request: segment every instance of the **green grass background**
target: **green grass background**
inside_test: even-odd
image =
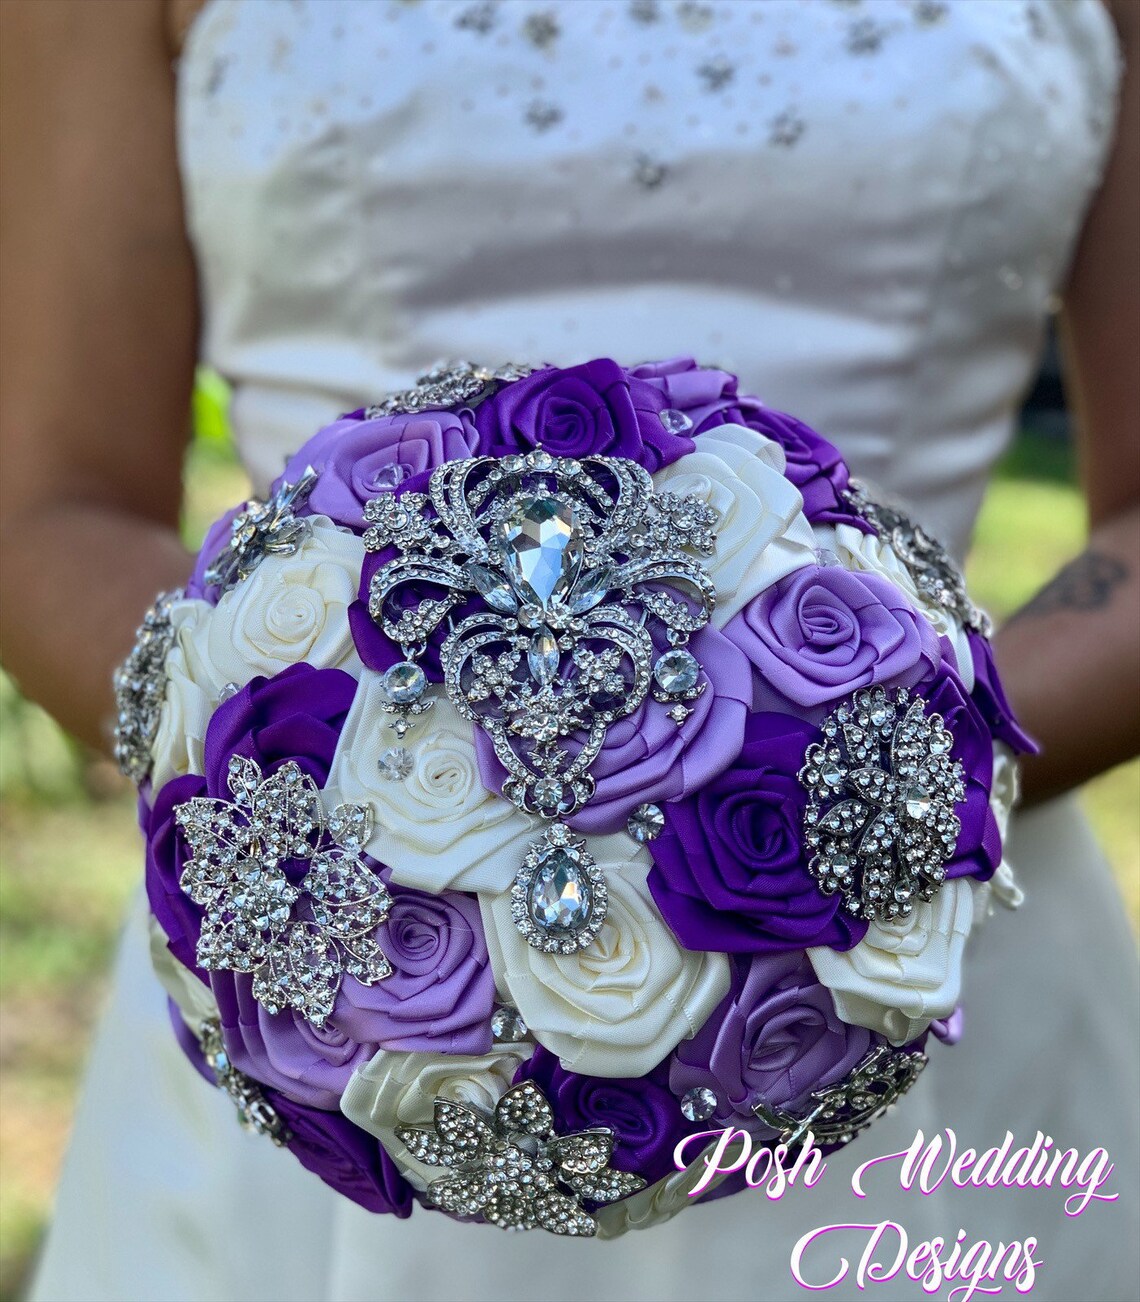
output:
[[[49,1209],[92,1026],[105,993],[107,972],[126,902],[140,879],[141,858],[130,790],[108,762],[84,754],[40,711],[21,699],[10,681],[0,676],[0,1241],[0,1302],[13,1302],[25,1277]],[[1014,610],[1083,545],[1084,518],[1068,450],[1057,442],[1023,434],[999,469],[985,502],[968,571],[974,594],[999,620]],[[188,542],[196,544],[208,523],[247,491],[226,437],[222,392],[208,378],[196,396],[196,437],[187,468],[188,499],[184,528]],[[1118,876],[1134,926],[1140,919],[1140,839],[1137,834],[1140,763],[1134,762],[1098,778],[1082,796]]]

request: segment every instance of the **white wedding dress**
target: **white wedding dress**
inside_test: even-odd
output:
[[[741,374],[744,389],[804,418],[839,443],[857,472],[910,499],[920,520],[964,552],[989,471],[1005,445],[1112,135],[1119,62],[1114,32],[1100,0],[708,0],[442,2],[438,0],[212,0],[196,19],[179,70],[180,143],[189,225],[200,258],[205,357],[232,381],[238,446],[259,487],[323,421],[408,381],[437,358],[637,361],[688,352]],[[206,1087],[177,1051],[135,916],[93,1060],[34,1297],[40,1302],[94,1299],[218,1302],[376,1302],[386,1299],[784,1299],[804,1295],[788,1269],[793,1243],[812,1226],[897,1220],[918,1240],[1038,1240],[1036,1299],[1137,1298],[1138,1032],[1136,953],[1111,876],[1071,798],[1017,819],[1008,852],[1027,893],[1021,913],[998,915],[977,935],[965,986],[965,1039],[953,1050],[934,1043],[929,1069],[898,1110],[831,1163],[821,1184],[771,1203],[759,1190],[689,1210],[666,1225],[602,1243],[505,1234],[419,1211],[408,1221],[371,1216],[332,1194],[291,1157],[237,1128],[229,1100]],[[1067,1219],[1061,1189],[900,1191],[894,1167],[875,1176],[862,1203],[847,1188],[855,1165],[949,1126],[972,1148],[1046,1131],[1061,1146],[1109,1149],[1117,1198]],[[853,1231],[805,1260],[817,1284],[858,1260],[866,1234]],[[877,1299],[926,1297],[905,1277],[867,1287]],[[862,1297],[850,1275],[831,1296]]]

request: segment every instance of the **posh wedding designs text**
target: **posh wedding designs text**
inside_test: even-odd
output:
[[[932,1294],[946,1283],[954,1284],[946,1296],[953,1302],[967,1302],[976,1293],[997,1294],[1007,1282],[1020,1293],[1029,1293],[1044,1262],[1036,1237],[1008,1243],[966,1242],[966,1231],[912,1243],[905,1228],[896,1221],[840,1222],[815,1227],[801,1236],[791,1250],[790,1267],[793,1278],[805,1289],[822,1292],[846,1281],[862,1289],[906,1275]],[[867,1198],[863,1179],[874,1168],[896,1164],[900,1188],[930,1196],[946,1182],[958,1188],[1068,1189],[1063,1206],[1067,1217],[1078,1217],[1094,1202],[1117,1200],[1117,1193],[1103,1191],[1114,1169],[1107,1150],[1098,1146],[1082,1156],[1076,1149],[1058,1149],[1052,1138],[1039,1131],[1028,1145],[1017,1146],[1010,1130],[999,1145],[981,1150],[962,1146],[950,1128],[928,1139],[920,1128],[908,1148],[868,1159],[851,1174],[851,1191],[857,1199]],[[679,1170],[688,1170],[697,1146],[705,1149],[693,1168],[698,1174],[688,1196],[696,1197],[727,1176],[741,1171],[748,1185],[775,1201],[796,1184],[814,1188],[828,1167],[810,1131],[801,1145],[754,1146],[749,1132],[728,1126],[689,1135],[675,1147],[674,1161]],[[866,1242],[860,1259],[853,1264],[833,1246],[854,1233]]]

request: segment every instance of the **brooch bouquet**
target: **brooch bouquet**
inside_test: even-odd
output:
[[[669,1217],[688,1203],[702,1163],[673,1164],[685,1137],[732,1125],[761,1145],[845,1144],[904,1092],[925,1065],[927,1038],[956,1039],[964,944],[993,899],[1017,900],[1001,842],[1015,794],[1015,753],[1033,746],[1014,721],[993,665],[986,624],[942,546],[851,478],[837,449],[805,425],[739,393],[735,376],[681,359],[626,370],[606,359],[567,369],[451,367],[317,432],[261,501],[246,502],[212,527],[185,590],[158,598],[118,676],[117,758],[139,787],[155,968],[170,998],[175,1032],[200,1073],[231,1096],[241,1119],[362,1207],[406,1217],[416,1203],[503,1227],[610,1236]]]

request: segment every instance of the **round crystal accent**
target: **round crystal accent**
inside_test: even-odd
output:
[[[528,904],[530,915],[536,925],[545,931],[578,932],[588,922],[591,906],[590,890],[584,875],[566,850],[555,849],[548,852],[530,884]]]
[[[380,466],[371,477],[371,488],[375,491],[392,491],[413,474],[413,468],[406,463],[397,461]]]
[[[675,649],[665,653],[656,662],[653,670],[655,679],[663,691],[671,695],[680,695],[688,692],[695,687],[699,677],[700,669],[699,663],[691,653],[683,649]]]
[[[643,803],[634,810],[627,823],[628,833],[641,844],[656,839],[665,827],[665,815],[658,805],[651,803]]]
[[[905,801],[906,813],[915,819],[923,818],[931,809],[933,802],[933,797],[927,788],[916,782],[907,789]]]
[[[491,1022],[492,1037],[497,1041],[505,1043],[516,1043],[521,1041],[527,1036],[527,1028],[517,1009],[508,1006],[504,1006],[496,1009],[492,1015]]]
[[[718,1104],[718,1098],[714,1091],[707,1087],[694,1087],[686,1092],[681,1098],[680,1107],[683,1116],[692,1123],[706,1120],[714,1113]]]
[[[405,661],[394,664],[383,673],[382,686],[389,701],[395,704],[411,704],[422,696],[426,688],[426,677],[422,669],[413,662]]]
[[[413,759],[411,754],[405,747],[393,747],[385,750],[379,757],[378,766],[381,776],[385,779],[391,781],[397,781],[405,779],[411,774],[413,767]]]
[[[535,785],[534,790],[535,799],[542,809],[554,809],[560,802],[562,797],[563,785],[560,780],[550,777],[541,778]]]
[[[660,420],[662,425],[668,432],[676,434],[684,433],[693,427],[693,420],[685,413],[676,409],[666,409],[660,413]]]

